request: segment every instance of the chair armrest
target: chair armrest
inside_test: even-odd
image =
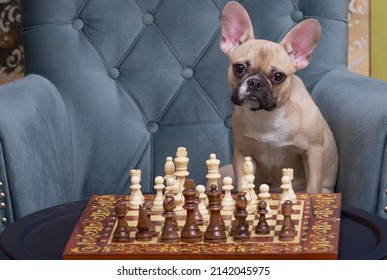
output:
[[[50,206],[64,202],[69,195],[66,191],[66,187],[72,183],[72,154],[70,124],[66,108],[62,97],[54,85],[44,78],[37,75],[30,75],[0,87],[0,175],[2,198],[2,207],[0,214],[3,222],[0,226],[0,231],[6,224],[34,211]]]
[[[314,89],[312,95],[331,128],[336,140],[339,152],[339,171],[336,191],[342,193],[343,203],[375,213],[387,219],[387,213],[383,210],[387,205],[387,196],[386,192],[387,180],[386,152],[387,116],[387,83],[366,77],[342,69],[333,71],[320,80]]]

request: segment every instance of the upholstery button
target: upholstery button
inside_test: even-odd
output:
[[[83,20],[79,18],[78,18],[73,21],[72,26],[74,29],[79,31],[83,29],[85,24]]]
[[[4,217],[1,218],[1,223],[3,223],[4,224],[8,222],[6,218]]]
[[[5,198],[5,193],[3,192],[0,193],[0,198],[3,199]]]
[[[154,121],[150,121],[147,125],[147,129],[149,133],[156,133],[159,129],[159,125],[158,123]]]
[[[302,21],[304,17],[303,13],[301,11],[297,10],[295,11],[291,14],[291,18],[294,22],[298,22],[297,23]]]
[[[6,204],[2,202],[1,204],[0,202],[0,209],[4,209],[6,205],[4,205]]]
[[[0,184],[0,188],[3,187],[3,183],[1,181]],[[386,191],[387,191],[387,190],[386,189]]]
[[[384,207],[384,212],[387,213],[387,206]]]
[[[113,79],[117,79],[120,75],[120,72],[118,68],[114,67],[113,67],[109,69],[108,72],[109,77]]]
[[[181,74],[185,79],[189,79],[193,77],[194,73],[193,69],[189,67],[187,67],[183,69],[181,73]]]
[[[232,127],[232,118],[233,117],[229,116],[227,117],[226,117],[224,121],[224,125],[229,129],[233,128]]]
[[[148,13],[144,14],[142,18],[142,22],[146,25],[151,25],[154,21],[154,16],[152,14]]]
[[[385,189],[385,193],[387,196],[387,189]]]

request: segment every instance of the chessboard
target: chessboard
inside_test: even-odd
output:
[[[150,217],[155,229],[155,233],[151,240],[146,242],[136,240],[135,235],[138,230],[138,216],[139,210],[129,209],[126,214],[125,219],[130,230],[129,242],[113,242],[113,234],[117,226],[117,217],[115,211],[117,202],[122,201],[128,204],[130,200],[130,195],[95,195],[91,197],[65,248],[63,255],[64,259],[171,259],[185,259],[189,260],[198,259],[291,259],[337,259],[340,227],[341,197],[339,193],[325,194],[303,194],[296,194],[297,202],[293,205],[291,217],[295,228],[295,238],[290,241],[281,241],[278,236],[284,219],[281,210],[281,194],[272,194],[267,201],[272,211],[272,217],[267,219],[271,232],[267,235],[258,235],[253,231],[259,220],[257,213],[249,214],[246,219],[251,233],[249,239],[243,242],[234,241],[230,233],[230,229],[234,216],[234,211],[221,211],[221,215],[224,221],[227,235],[227,241],[218,243],[214,243],[202,241],[194,243],[187,243],[179,241],[172,243],[162,243],[160,237],[165,218],[161,215],[163,211],[154,211]],[[179,214],[176,218],[178,228],[176,232],[180,233],[186,220],[186,216]],[[204,219],[203,224],[198,226],[203,234],[208,224],[208,220]],[[156,195],[144,194],[145,201],[154,201]]]

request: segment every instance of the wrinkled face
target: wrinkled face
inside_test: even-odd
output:
[[[232,95],[231,99],[234,104],[240,106],[244,106],[252,111],[262,110],[270,111],[274,110],[289,93],[291,76],[295,73],[296,69],[291,59],[283,47],[279,44],[268,41],[251,39],[233,49],[227,54],[230,61],[230,65],[228,74],[229,78],[229,82],[232,90]]]

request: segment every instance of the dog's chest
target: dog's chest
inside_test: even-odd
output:
[[[285,117],[285,109],[279,109],[271,112],[263,111],[258,111],[254,114],[250,114],[246,116],[245,123],[241,128],[240,132],[242,137],[255,141],[265,146],[269,146],[279,148],[288,146],[293,144],[290,138],[291,132],[291,125]]]

